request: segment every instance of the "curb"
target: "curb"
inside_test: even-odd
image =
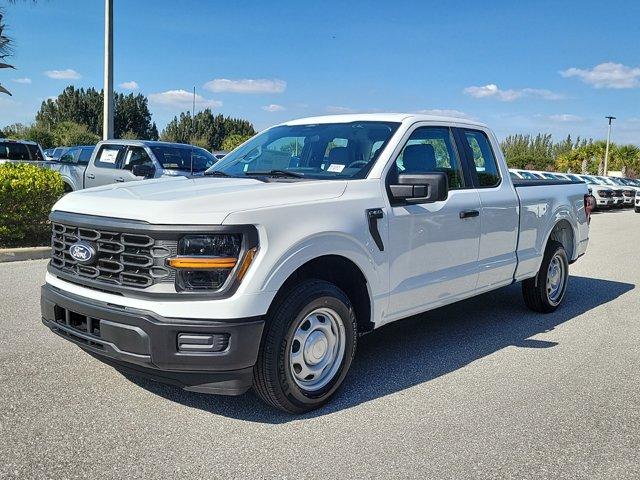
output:
[[[51,250],[51,247],[29,247],[25,248],[18,248],[0,249],[0,263],[5,263],[10,262],[41,259],[49,258]]]

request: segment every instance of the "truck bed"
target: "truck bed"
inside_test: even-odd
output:
[[[578,182],[558,180],[524,180],[514,179],[513,183],[519,201],[520,219],[520,230],[516,252],[518,260],[518,264],[514,278],[517,281],[534,276],[538,270],[543,256],[549,233],[558,221],[564,219],[562,223],[563,228],[551,235],[567,236],[571,241],[567,243],[573,246],[572,251],[567,252],[570,261],[574,261],[585,252],[588,241],[588,223],[584,203],[584,196],[589,193],[585,182]]]

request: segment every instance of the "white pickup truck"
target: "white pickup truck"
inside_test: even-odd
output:
[[[521,281],[525,304],[535,311],[552,312],[561,304],[567,289],[569,265],[586,252],[591,203],[585,183],[566,181],[512,181],[495,137],[485,125],[467,120],[408,114],[373,114],[306,118],[271,127],[243,144],[198,178],[166,178],[86,189],[66,195],[52,208],[52,255],[41,297],[42,320],[51,330],[118,369],[201,392],[239,395],[252,387],[265,402],[294,414],[317,408],[330,398],[345,378],[355,354],[358,336],[394,321]]]

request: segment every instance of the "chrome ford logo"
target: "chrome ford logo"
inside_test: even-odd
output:
[[[80,263],[85,264],[90,264],[94,259],[96,254],[96,250],[91,244],[84,242],[78,242],[70,246],[69,251],[70,256],[75,260]]]

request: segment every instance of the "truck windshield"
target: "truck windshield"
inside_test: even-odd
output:
[[[202,172],[206,170],[216,163],[217,159],[209,152],[199,147],[177,147],[165,145],[153,146],[150,147],[157,159],[164,169],[171,170],[191,171],[192,164],[194,172]]]
[[[246,143],[228,154],[206,173],[214,175],[216,171],[231,176],[243,176],[258,175],[312,179],[347,179],[364,178],[400,124],[390,122],[358,121],[360,122],[277,126],[267,130],[251,139]]]

